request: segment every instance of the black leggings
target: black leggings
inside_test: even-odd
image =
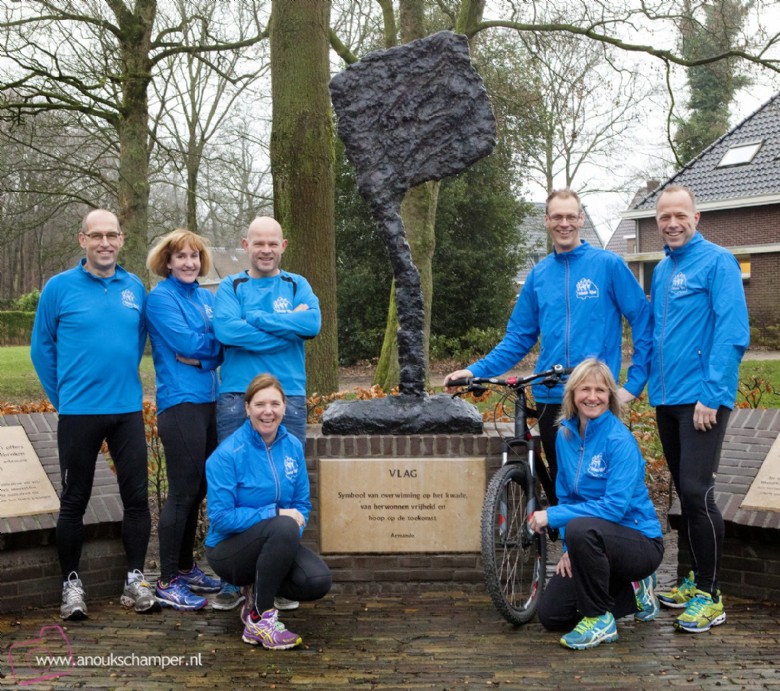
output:
[[[78,571],[84,536],[83,517],[91,496],[97,456],[105,439],[115,468],[124,511],[121,534],[128,561],[127,566],[129,571],[136,569],[143,571],[150,533],[151,521],[148,500],[148,483],[147,450],[143,415],[139,412],[111,415],[59,415],[57,435],[62,484],[59,515],[56,530],[57,548],[63,579],[66,580],[71,571]]]
[[[543,626],[549,630],[572,629],[582,617],[596,617],[610,611],[617,618],[637,612],[632,582],[642,580],[656,571],[662,560],[664,551],[662,538],[649,538],[637,530],[598,518],[587,517],[573,519],[566,525],[565,538],[571,564],[572,578],[553,575],[542,595],[538,610],[538,617]]]
[[[717,413],[717,424],[707,431],[696,430],[693,425],[694,404],[671,406],[657,406],[656,411],[659,435],[674,484],[680,500],[682,523],[680,533],[688,542],[692,558],[697,587],[705,592],[716,593],[724,536],[724,524],[722,515],[716,504],[714,495],[715,475],[718,469],[723,441],[730,413],[728,408],[721,406]]]
[[[241,586],[254,584],[254,608],[260,613],[273,608],[273,600],[277,594],[292,600],[310,601],[323,597],[331,588],[331,571],[320,557],[300,543],[300,532],[297,523],[288,516],[278,516],[273,518],[262,520],[241,533],[230,536],[215,546],[206,548],[206,556],[215,573],[228,582]]]
[[[160,514],[159,527],[161,581],[168,582],[177,575],[178,570],[189,570],[193,563],[193,552],[200,504],[206,494],[205,461],[216,447],[217,438],[216,429],[215,403],[184,403],[165,409],[158,417],[158,430],[164,447],[168,485],[168,496]]]

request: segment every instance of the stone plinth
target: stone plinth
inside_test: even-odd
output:
[[[362,464],[373,458],[399,460],[443,457],[450,458],[477,458],[484,462],[487,480],[499,466],[501,459],[501,438],[494,428],[481,434],[357,435],[323,435],[320,426],[309,425],[306,455],[311,487],[313,510],[303,541],[320,554],[321,498],[319,492],[319,469],[321,461],[329,459],[352,459]],[[345,593],[386,592],[404,592],[411,588],[439,588],[443,586],[460,589],[482,589],[484,581],[480,555],[472,551],[442,553],[434,552],[355,553],[321,554],[333,572],[334,591]],[[500,425],[504,435],[512,433],[508,425]],[[483,494],[486,487],[482,486],[474,490]]]
[[[60,605],[62,581],[55,543],[56,513],[44,513],[29,516],[0,518],[0,571],[3,575],[0,585],[0,612],[17,611],[30,606],[47,607]],[[126,574],[126,559],[120,536],[123,511],[116,478],[103,457],[99,455],[96,469],[92,496],[85,515],[85,542],[79,572],[90,598],[119,596]],[[22,426],[56,491],[62,488],[56,441],[57,416],[54,412],[0,416],[0,426]]]

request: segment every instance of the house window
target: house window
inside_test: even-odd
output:
[[[716,167],[726,167],[744,165],[751,163],[763,144],[763,140],[755,142],[738,144],[731,147],[727,150]]]
[[[651,292],[652,280],[652,275],[655,268],[659,263],[658,261],[642,262],[641,283],[646,295],[649,296]]]
[[[741,271],[743,281],[748,281],[751,276],[751,265],[750,256],[737,256],[737,260],[739,263]]]

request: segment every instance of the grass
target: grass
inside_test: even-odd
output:
[[[7,346],[0,348],[0,403],[18,404],[43,401],[46,397],[30,360],[30,346]],[[145,392],[154,392],[154,371],[151,355],[145,355],[142,360],[140,370]],[[85,353],[85,366],[88,366],[88,354]]]
[[[39,402],[45,399],[45,395],[36,375],[29,356],[29,346],[8,346],[0,348],[0,405],[4,403],[17,405],[22,403]],[[739,405],[746,401],[751,405],[773,408],[780,407],[780,360],[751,360],[742,362],[740,369],[740,390],[737,401]],[[146,399],[153,399],[154,386],[154,371],[151,355],[144,355],[140,368],[141,376]],[[477,404],[480,410],[492,410],[495,405],[495,398]],[[85,365],[88,357],[85,353]]]

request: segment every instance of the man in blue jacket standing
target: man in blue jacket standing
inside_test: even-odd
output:
[[[541,335],[541,348],[535,371],[543,371],[555,365],[574,367],[587,358],[594,357],[608,364],[617,382],[621,366],[622,317],[626,318],[631,326],[634,351],[626,382],[619,391],[620,402],[625,403],[640,395],[647,380],[652,330],[650,306],[640,286],[622,259],[612,252],[595,248],[579,238],[585,219],[579,196],[569,188],[551,192],[547,200],[544,222],[555,249],[531,271],[511,314],[503,340],[482,359],[448,375],[443,382],[456,378],[498,376],[516,366],[528,353]],[[550,389],[540,383],[532,388],[539,416],[539,430],[553,485],[557,471],[555,441],[564,383]]]
[[[281,260],[288,243],[278,222],[271,217],[257,217],[252,222],[241,244],[250,257],[250,268],[246,271],[231,275],[222,280],[216,293],[214,313],[214,328],[217,338],[224,346],[224,361],[220,369],[221,380],[216,410],[218,440],[220,444],[247,420],[244,396],[247,387],[257,374],[268,373],[279,379],[287,398],[286,412],[282,422],[289,433],[299,439],[305,450],[307,415],[306,394],[305,341],[316,336],[322,327],[319,301],[305,277],[281,270]],[[215,609],[232,609],[244,599],[236,586],[227,583],[211,603]],[[293,609],[299,603],[278,598],[277,609]]]
[[[78,238],[86,256],[77,267],[63,272],[48,281],[41,296],[32,333],[31,358],[46,394],[59,413],[57,435],[62,484],[56,541],[63,578],[61,618],[77,620],[87,617],[84,588],[78,574],[84,532],[83,517],[90,499],[97,456],[105,439],[115,467],[124,511],[121,536],[127,556],[128,573],[120,603],[142,613],[160,608],[143,572],[151,525],[148,497],[147,449],[142,408],[142,387],[138,370],[147,336],[143,313],[146,293],[141,280],[117,264],[117,256],[125,240],[115,214],[98,208],[85,215]]]
[[[261,373],[269,373],[279,379],[287,396],[287,410],[283,423],[286,429],[300,440],[305,449],[306,441],[306,380],[304,343],[319,333],[321,325],[319,302],[310,285],[302,276],[280,269],[281,260],[288,243],[278,222],[271,217],[257,217],[250,225],[242,245],[249,255],[251,264],[249,270],[225,277],[218,288],[215,301],[214,326],[218,340],[225,346],[217,408],[218,437],[220,443],[245,422],[244,392],[254,377]]]
[[[726,617],[717,584],[724,533],[723,518],[714,500],[714,483],[729,415],[735,403],[739,363],[749,343],[749,323],[740,267],[732,253],[706,240],[696,229],[700,216],[693,193],[685,187],[669,186],[659,195],[656,207],[656,222],[664,240],[666,257],[654,270],[651,297],[654,315],[653,353],[648,388],[650,403],[656,407],[659,435],[681,505],[682,519],[680,535],[689,541],[693,570],[680,586],[658,596],[662,605],[686,610],[674,621],[679,631],[702,632],[725,622]]]

